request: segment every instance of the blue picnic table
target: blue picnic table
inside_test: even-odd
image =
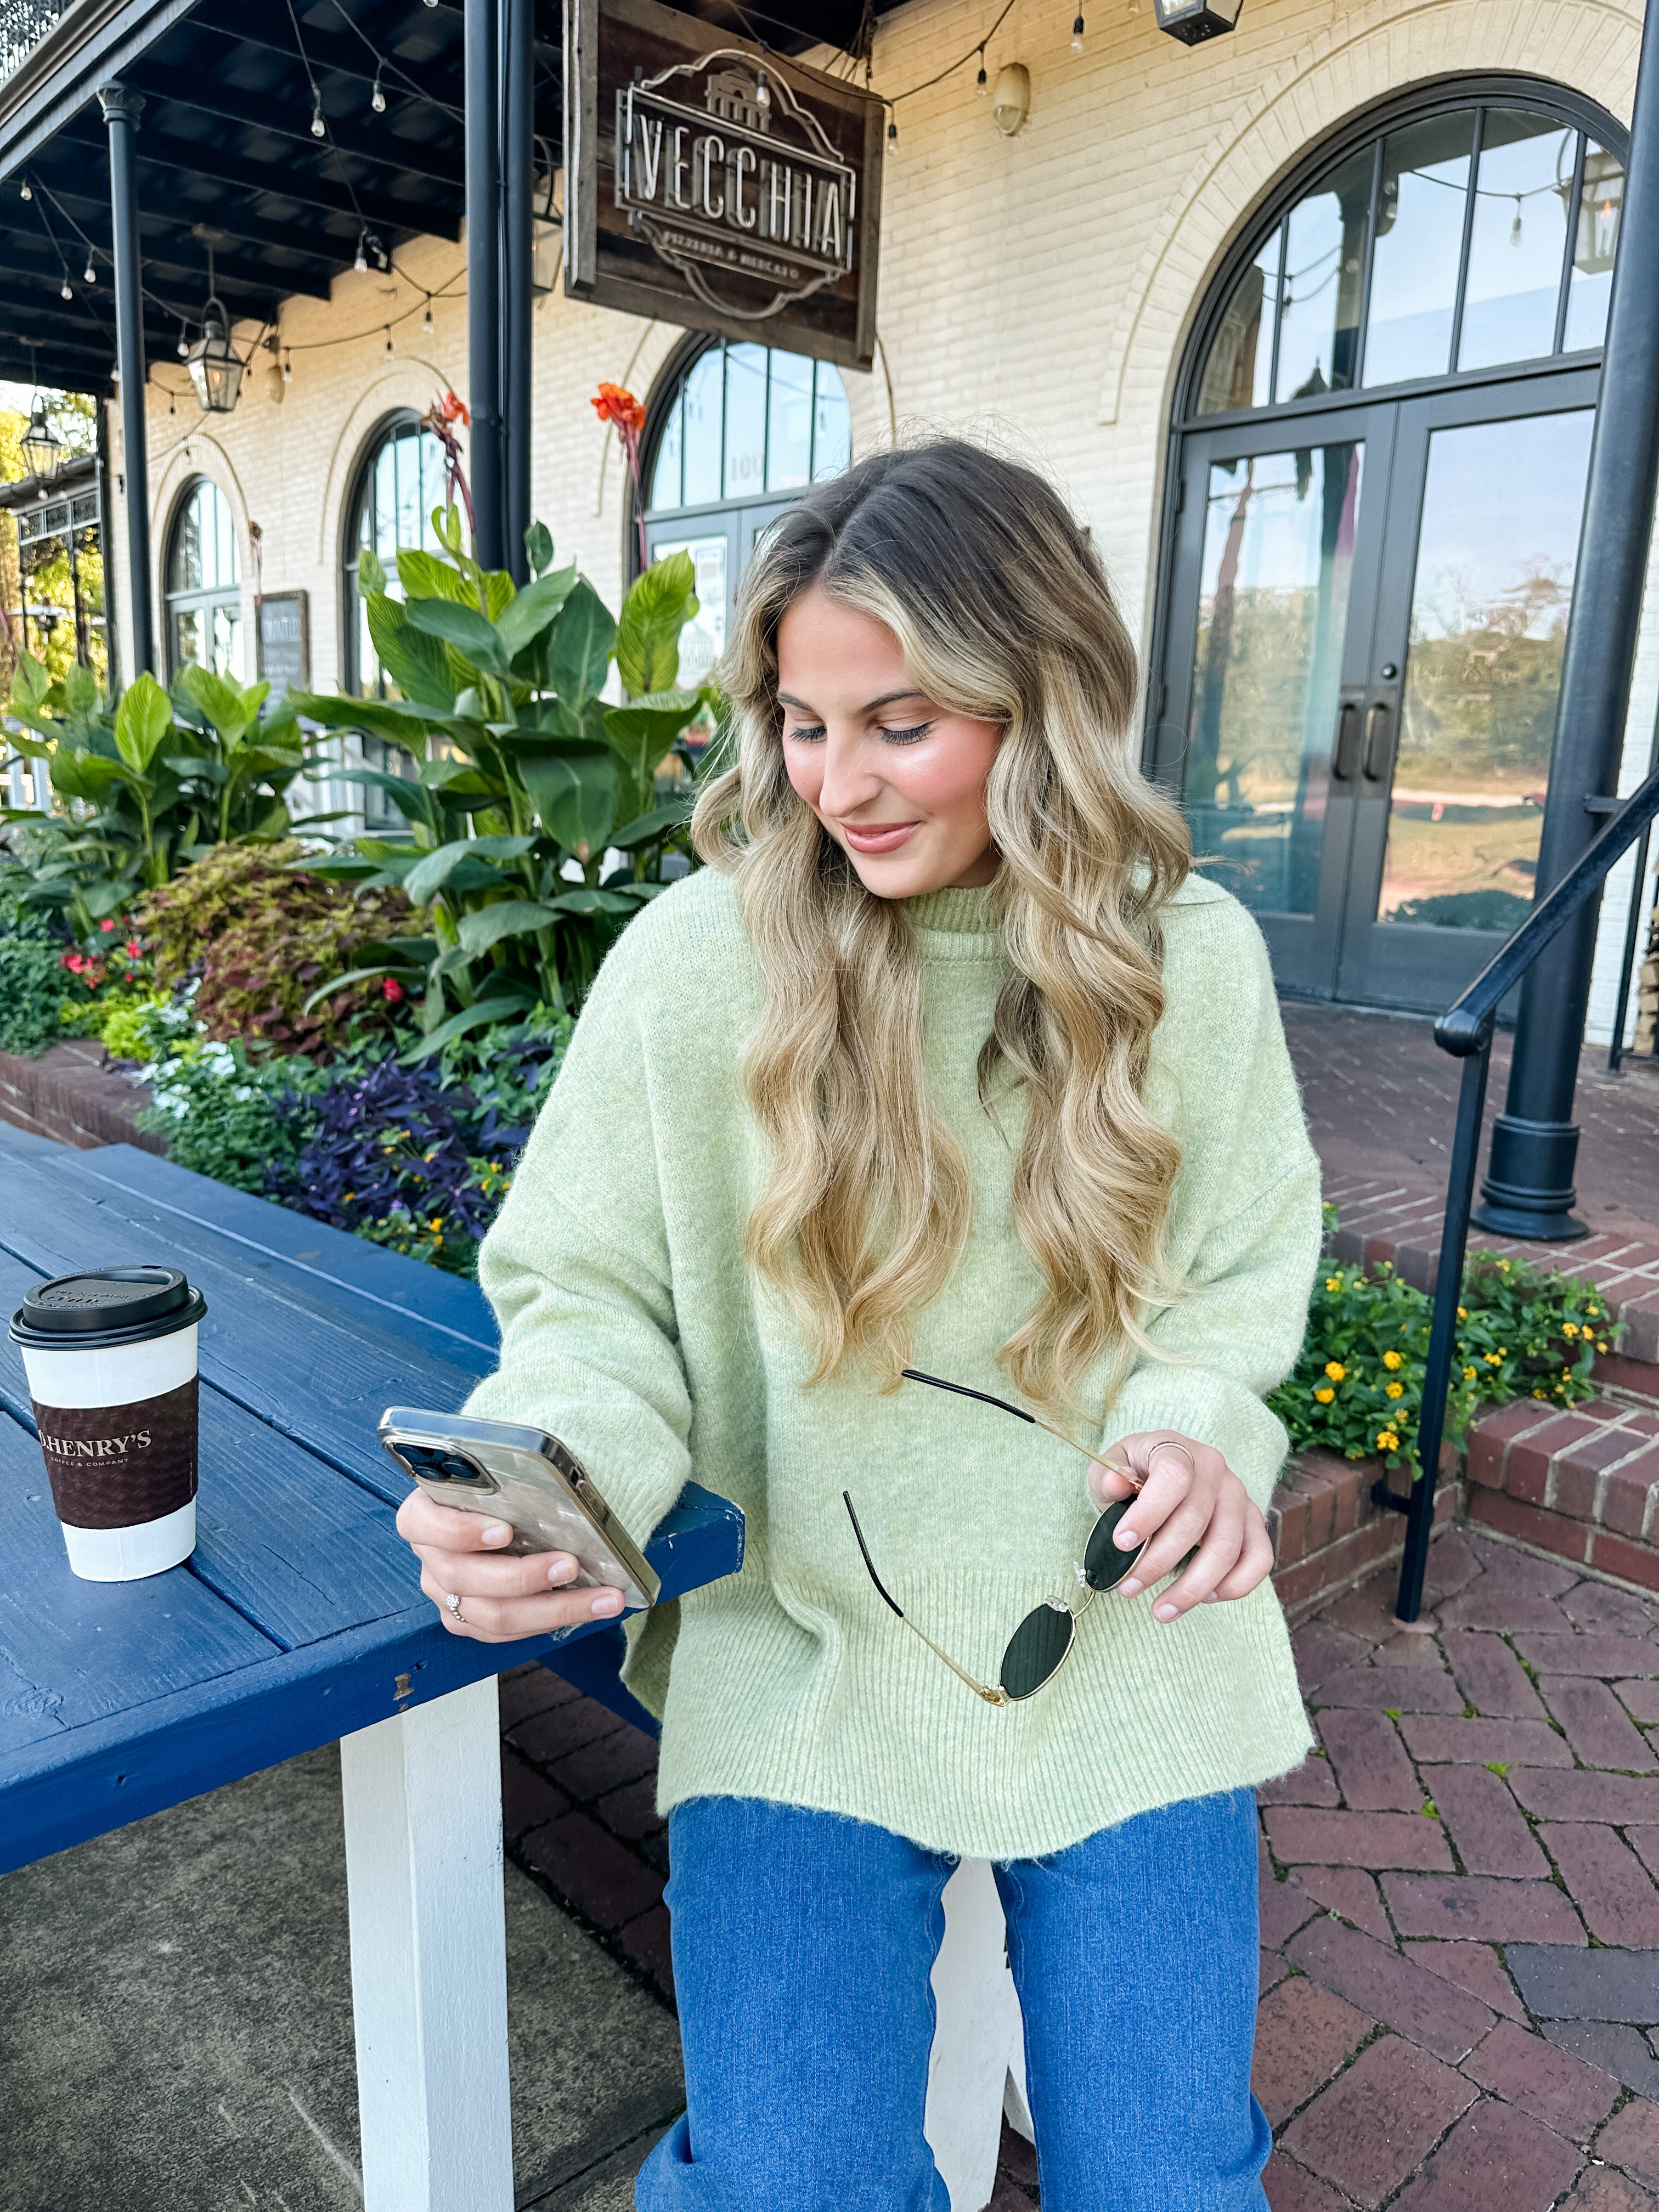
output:
[[[81,1152],[0,1124],[0,1312],[12,1312],[33,1282],[96,1264],[153,1262],[182,1268],[204,1293],[198,1549],[186,1564],[137,1583],[93,1584],[71,1576],[52,1506],[17,1347],[0,1339],[0,1497],[6,1534],[0,1583],[0,1872],[22,1864],[337,1738],[341,1742],[365,2203],[370,2212],[510,2212],[512,2188],[495,1675],[538,1658],[629,1719],[653,1725],[618,1680],[619,1624],[501,1646],[452,1637],[440,1625],[392,1521],[407,1486],[375,1440],[378,1415],[391,1402],[453,1411],[497,1358],[494,1322],[477,1287],[122,1145]],[[690,1484],[644,1547],[667,1599],[738,1570],[744,1524],[738,1508]]]

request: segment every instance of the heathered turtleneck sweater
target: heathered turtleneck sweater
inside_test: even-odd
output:
[[[997,1709],[975,1698],[883,1604],[865,1572],[841,1498],[850,1491],[878,1569],[908,1615],[962,1664],[990,1683],[1018,1621],[1046,1598],[1077,1601],[1075,1568],[1094,1518],[1082,1459],[1048,1436],[994,1410],[909,1383],[887,1394],[856,1367],[807,1390],[811,1360],[799,1322],[745,1263],[743,1228],[767,1165],[740,1073],[764,993],[730,881],[705,870],[660,896],[631,924],[605,961],[480,1263],[502,1332],[501,1370],[476,1391],[469,1410],[548,1428],[574,1449],[624,1525],[643,1540],[690,1477],[743,1508],[748,1542],[742,1571],[629,1621],[629,1686],[661,1720],[660,1807],[711,1794],[760,1797],[860,1817],[945,1851],[1000,1859],[1047,1854],[1148,1808],[1264,1780],[1297,1765],[1310,1743],[1280,1607],[1271,1586],[1157,1624],[1148,1595],[1097,1597],[1056,1679],[1029,1701]],[[1217,1446],[1264,1510],[1285,1449],[1283,1430],[1261,1401],[1296,1358],[1321,1236],[1320,1188],[1259,932],[1230,896],[1194,878],[1164,911],[1165,1012],[1153,1039],[1145,1101],[1182,1147],[1165,1248],[1188,1293],[1151,1327],[1163,1358],[1141,1358],[1088,1443],[1164,1426]],[[1014,1224],[1011,1185],[1022,1097],[1005,1091],[994,1121],[979,1102],[975,1065],[1006,966],[987,892],[955,890],[908,902],[923,963],[927,1082],[971,1169],[973,1226],[951,1282],[913,1321],[912,1363],[950,1380],[1010,1396],[994,1356],[1035,1303],[1042,1278]]]

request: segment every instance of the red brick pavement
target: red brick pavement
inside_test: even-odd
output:
[[[1393,1620],[1393,1567],[1328,1604],[1295,1632],[1297,1666],[1321,1747],[1297,1772],[1261,1790],[1261,1987],[1255,2081],[1277,2143],[1266,2178],[1272,2212],[1659,2212],[1659,1604],[1466,1528],[1435,1540],[1425,1600],[1434,1633],[1401,1633]],[[665,2000],[672,2002],[663,1884],[666,1838],[653,1810],[652,1741],[535,1667],[502,1680],[503,1765],[508,1848],[514,1858]],[[1010,2132],[990,2212],[1022,2212],[1039,2200],[1031,2148]]]

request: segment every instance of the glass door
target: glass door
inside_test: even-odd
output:
[[[1505,392],[1445,394],[1401,404],[1358,767],[1337,987],[1345,1000],[1439,1009],[1460,992],[1524,917],[1532,898],[1586,483],[1596,375],[1586,371]]]
[[[1291,444],[1283,422],[1199,434],[1186,441],[1180,494],[1178,588],[1170,607],[1170,645],[1158,750],[1166,774],[1178,767],[1198,866],[1253,910],[1266,933],[1282,986],[1323,996],[1334,991],[1364,721],[1372,701],[1372,631],[1393,430],[1393,410],[1364,408],[1297,419]]]

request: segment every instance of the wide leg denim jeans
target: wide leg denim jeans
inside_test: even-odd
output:
[[[672,1815],[669,1893],[689,2110],[651,2153],[636,2185],[639,2212],[949,2212],[948,2197],[922,2132],[933,2009],[929,1978],[944,1931],[942,1892],[956,1863],[866,1822],[762,1801],[713,1798],[683,1803]],[[1028,2084],[1044,2212],[1266,2212],[1260,2175],[1272,2144],[1249,2086],[1258,1981],[1257,1851],[1254,1792],[1240,1790],[1147,1813],[1051,1856],[996,1868],[1024,2022]]]

